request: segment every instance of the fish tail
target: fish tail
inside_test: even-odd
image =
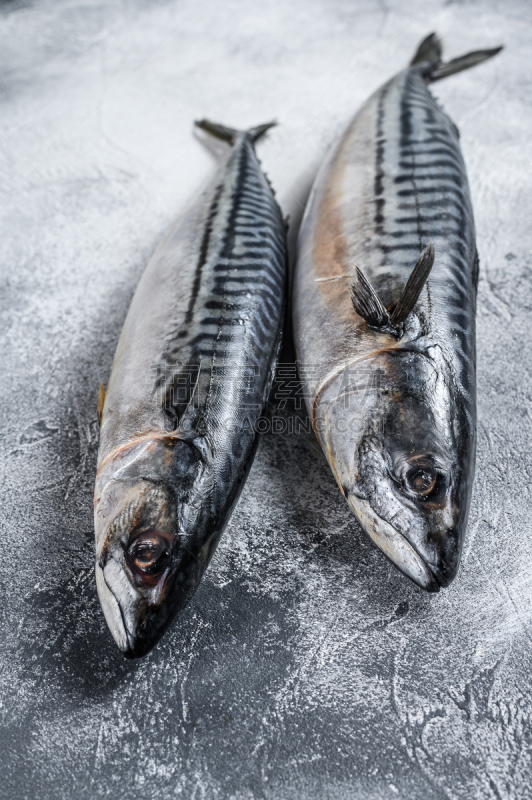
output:
[[[500,46],[493,48],[474,51],[447,62],[442,62],[442,43],[437,34],[431,33],[420,44],[411,62],[411,66],[425,66],[424,76],[428,82],[433,82],[477,65],[499,53],[504,48]]]
[[[439,37],[436,33],[431,33],[421,42],[413,58],[410,63],[411,66],[428,63],[430,66],[436,67],[440,65],[442,61],[442,56],[443,50],[441,41]]]
[[[195,121],[196,126],[205,131],[214,137],[233,145],[239,135],[246,134],[251,138],[252,142],[256,142],[263,134],[278,123],[274,121],[253,127],[247,130],[243,131],[212,122],[206,119]]]

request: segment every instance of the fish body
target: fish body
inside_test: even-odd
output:
[[[126,657],[142,656],[150,650],[197,588],[251,465],[256,437],[255,424],[267,401],[280,342],[286,282],[285,223],[269,184],[261,170],[254,149],[254,140],[270,126],[239,132],[203,121],[199,126],[232,144],[211,184],[176,223],[149,262],[137,288],[120,337],[101,415],[100,441],[95,492],[96,577],[101,605],[114,639]]]
[[[365,531],[390,559],[416,583],[431,592],[449,584],[457,572],[468,513],[474,472],[476,429],[475,392],[475,317],[478,264],[473,213],[457,128],[430,93],[429,82],[482,61],[497,51],[481,51],[442,65],[440,43],[433,34],[422,43],[411,65],[387,82],[363,105],[323,164],[312,189],[301,228],[293,291],[294,334],[303,389],[314,428],[341,490]]]

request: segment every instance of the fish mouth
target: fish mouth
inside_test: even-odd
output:
[[[441,584],[433,571],[406,538],[406,537],[390,524],[378,516],[367,501],[355,496],[349,496],[348,502],[351,509],[365,530],[376,545],[401,572],[419,587],[430,593],[439,592]]]
[[[121,652],[127,657],[133,657],[135,637],[128,628],[124,611],[116,593],[107,579],[104,570],[97,561],[95,570],[97,589],[104,616],[112,636]]]
[[[134,659],[147,655],[155,646],[163,636],[174,616],[173,608],[169,609],[147,602],[145,597],[133,586],[120,562],[110,557],[103,567],[98,561],[95,568],[97,589],[104,616],[114,640],[124,657]]]
[[[96,580],[98,593],[101,605],[107,624],[114,639],[123,656],[129,659],[141,657],[147,654],[158,641],[162,632],[154,636],[148,641],[134,633],[137,627],[136,618],[140,604],[141,598],[131,585],[123,573],[119,564],[111,558],[102,570],[100,563],[96,563]],[[125,594],[125,602],[118,598]]]

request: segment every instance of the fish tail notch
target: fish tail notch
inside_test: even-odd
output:
[[[226,142],[231,145],[234,145],[239,135],[248,135],[254,143],[268,130],[278,123],[273,121],[256,126],[244,131],[232,128],[206,119],[195,121],[195,125],[202,130],[208,133],[212,136]]]
[[[474,51],[446,62],[442,61],[442,44],[437,34],[431,33],[420,44],[409,66],[424,66],[424,77],[429,82],[434,82],[477,65],[498,54],[504,46]]]
[[[435,255],[435,249],[432,241],[423,251],[404,287],[399,300],[392,313],[386,308],[371,285],[357,265],[355,268],[357,280],[351,284],[349,291],[354,308],[357,314],[363,318],[370,327],[392,334],[398,339],[402,337],[404,330],[404,323],[413,309],[426,282],[434,263]]]

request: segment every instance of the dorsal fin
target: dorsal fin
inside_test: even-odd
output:
[[[371,285],[358,266],[355,266],[357,280],[351,284],[349,291],[355,311],[366,321],[369,326],[394,335],[399,339],[403,333],[403,325],[415,305],[431,271],[435,256],[435,249],[432,241],[422,253],[417,262],[403,289],[399,301],[391,314],[386,308]]]

